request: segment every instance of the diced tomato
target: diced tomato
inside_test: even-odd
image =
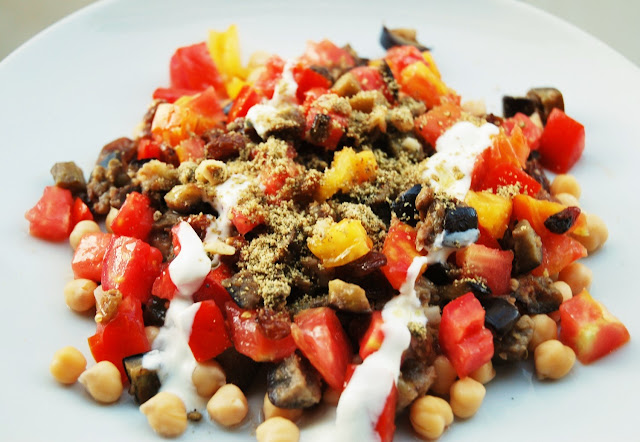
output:
[[[557,273],[576,260],[587,256],[587,250],[579,241],[567,235],[560,235],[550,234],[542,238],[542,245],[543,259],[542,264],[530,272],[536,276],[541,276],[545,274],[552,275]]]
[[[501,125],[504,128],[507,135],[511,135],[516,125],[521,129],[529,147],[532,150],[537,150],[540,145],[540,140],[542,135],[543,129],[538,126],[525,114],[519,112],[510,118],[504,119]]]
[[[541,162],[543,166],[556,173],[565,173],[569,171],[581,156],[585,146],[585,130],[583,125],[568,116],[561,109],[555,108],[551,111],[541,137],[539,151],[541,155]]]
[[[259,103],[263,98],[256,90],[256,89],[248,85],[244,85],[235,99],[228,114],[228,121],[232,123],[236,118],[245,117],[250,108]]]
[[[581,293],[562,303],[559,308],[561,325],[559,339],[574,350],[578,359],[583,363],[588,364],[616,350],[630,340],[630,335],[626,327],[606,309],[604,305],[592,298],[584,289]]]
[[[478,244],[473,244],[460,251],[456,252],[456,263],[462,270],[463,276],[473,278],[480,278],[484,280],[494,295],[501,295],[509,292],[513,257],[513,252],[509,250],[505,251],[491,248]]]
[[[274,55],[267,59],[263,70],[254,83],[253,87],[257,90],[258,93],[264,96],[268,99],[272,99],[275,89],[275,87],[281,78],[285,63],[283,59],[276,55]]]
[[[506,186],[510,187],[516,185],[519,189],[519,193],[525,193],[531,196],[535,196],[543,186],[519,167],[505,163],[494,168],[489,172],[480,186],[478,190],[486,190],[490,189],[496,192],[501,187]]]
[[[79,222],[85,220],[89,220],[93,221],[94,217],[89,208],[80,198],[76,197],[73,204],[71,211],[71,224],[72,228]]]
[[[96,333],[88,339],[90,350],[96,362],[106,360],[111,362],[120,370],[123,382],[126,378],[122,359],[135,354],[144,353],[151,349],[145,332],[140,301],[133,298],[124,298],[119,306],[116,315],[109,321],[105,323],[98,323]]]
[[[194,45],[178,48],[172,57],[170,63],[170,73],[171,85],[173,88],[186,89],[200,91],[212,86],[221,97],[226,97],[226,89],[224,85],[223,80],[210,55],[206,43],[202,42]]]
[[[391,103],[395,100],[385,81],[380,70],[369,66],[358,66],[349,71],[356,79],[359,83],[362,90],[366,91],[375,90],[382,92],[386,99]]]
[[[439,342],[446,356],[451,362],[460,378],[464,377],[490,360],[493,356],[494,350],[492,333],[484,326],[485,312],[480,303],[471,292],[470,292],[448,303],[443,309],[439,330]]]
[[[446,102],[433,108],[426,113],[415,119],[415,129],[427,143],[434,147],[438,138],[448,129],[460,119],[462,111],[461,107],[457,103],[451,102]]]
[[[192,323],[191,332],[188,343],[195,359],[199,362],[205,361],[217,356],[232,345],[227,332],[223,316],[219,308],[213,300],[207,300],[194,304],[199,306]]]
[[[111,226],[113,233],[119,235],[132,237],[145,240],[151,230],[153,224],[155,211],[151,206],[151,201],[146,195],[135,192],[131,192],[127,196],[117,215],[113,220]]]
[[[392,221],[383,245],[382,253],[387,257],[387,264],[380,268],[394,289],[399,289],[406,280],[407,272],[414,258],[421,255],[417,250],[415,245],[417,233],[415,228],[394,218]]]
[[[81,239],[74,253],[71,266],[76,279],[81,278],[89,279],[100,283],[102,275],[102,269],[104,257],[111,240],[114,234],[97,232],[95,233],[87,233]]]
[[[204,140],[200,137],[191,137],[181,141],[179,145],[175,147],[175,151],[179,159],[180,163],[187,161],[197,161],[203,159],[205,155],[204,144]]]
[[[381,347],[384,336],[382,328],[383,321],[381,311],[374,311],[371,317],[368,329],[360,340],[359,354],[361,359],[364,360],[368,356],[376,351]]]
[[[151,159],[162,159],[163,157],[162,147],[161,144],[154,140],[147,138],[141,138],[138,144],[137,157],[138,160]]]
[[[277,172],[275,172],[268,167],[262,170],[260,174],[260,180],[264,187],[264,193],[269,196],[276,196],[286,183],[287,179],[291,177],[297,176],[300,172],[298,165],[290,158],[283,167],[279,166]]]
[[[477,225],[480,233],[479,238],[475,243],[481,245],[494,249],[501,249],[501,248],[497,240],[492,236],[490,232],[481,225]]]
[[[153,283],[151,291],[152,295],[165,299],[172,300],[175,295],[178,291],[177,287],[175,285],[171,279],[169,271],[169,264],[163,264],[162,269],[160,273],[156,278]]]
[[[172,87],[170,88],[157,88],[154,92],[152,96],[153,99],[161,100],[165,100],[169,103],[174,103],[178,99],[184,96],[188,96],[196,94],[201,91],[197,89],[179,88]]]
[[[300,58],[300,60],[310,66],[317,66],[329,68],[334,68],[347,69],[355,66],[355,61],[349,52],[344,49],[340,48],[330,41],[326,39],[319,42],[308,41],[305,53]]]
[[[332,83],[331,80],[320,73],[309,67],[302,64],[298,64],[293,68],[292,72],[294,79],[298,86],[297,87],[296,95],[299,103],[305,102],[306,92],[314,88],[323,88],[327,89],[331,87]]]
[[[400,80],[402,71],[408,66],[416,62],[425,62],[422,54],[415,46],[406,46],[395,46],[389,49],[386,54],[385,59],[391,70],[396,80]]]
[[[219,100],[220,97],[214,88],[210,87],[199,93],[191,97],[185,97],[183,105],[201,116],[211,119],[218,120],[224,120],[225,116]]]
[[[395,424],[395,420],[397,401],[398,396],[396,384],[394,382],[385,402],[382,412],[378,418],[375,428],[375,430],[380,437],[380,442],[392,442],[393,440],[396,427]]]
[[[143,303],[147,302],[151,294],[151,289],[154,282],[161,270],[162,254],[159,250],[136,238],[113,235],[104,257],[101,280],[103,290],[118,289],[122,294],[124,298],[131,297],[136,299]]]
[[[26,212],[25,217],[29,222],[29,233],[33,236],[50,241],[61,241],[68,238],[72,228],[71,222],[73,199],[70,190],[61,188],[56,186],[46,186],[42,196],[35,206]]]
[[[231,209],[230,219],[238,232],[242,235],[244,235],[252,230],[256,227],[264,223],[264,217],[260,214],[249,216],[245,215],[240,211],[235,208]],[[281,184],[284,185],[284,182]]]
[[[231,296],[221,283],[232,276],[233,276],[233,272],[228,266],[221,262],[217,267],[211,270],[206,277],[201,286],[193,295],[194,302],[209,300],[213,300],[223,313],[226,314],[225,305],[232,300]]]
[[[296,348],[296,344],[291,334],[281,339],[269,339],[258,325],[257,318],[257,314],[255,310],[242,310],[233,302],[228,302],[225,306],[231,332],[232,340],[237,351],[245,355],[258,362],[267,362],[278,361],[292,354]]]
[[[347,366],[351,359],[351,349],[346,335],[338,318],[333,310],[327,307],[321,307],[305,310],[298,314],[291,325],[291,332],[296,345],[318,371],[329,386],[337,390],[341,390],[343,385]]]

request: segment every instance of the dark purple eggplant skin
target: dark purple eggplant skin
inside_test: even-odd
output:
[[[388,50],[392,47],[399,46],[405,46],[407,45],[416,47],[419,51],[429,51],[429,48],[421,44],[414,39],[408,39],[398,34],[397,30],[390,29],[385,26],[383,26],[380,37],[380,42],[383,47]]]

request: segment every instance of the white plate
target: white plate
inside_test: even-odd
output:
[[[432,47],[445,81],[465,98],[486,98],[490,110],[499,113],[501,94],[523,94],[529,87],[552,85],[563,91],[569,115],[586,125],[587,145],[583,158],[574,170],[583,187],[582,207],[604,217],[611,234],[605,249],[585,261],[595,272],[591,292],[629,327],[633,340],[621,350],[589,366],[577,365],[570,375],[560,382],[538,382],[527,367],[509,370],[488,385],[487,398],[478,414],[467,421],[457,421],[442,439],[446,441],[479,439],[562,440],[637,440],[638,353],[640,298],[635,280],[640,237],[635,217],[640,215],[640,203],[636,192],[640,149],[637,132],[637,107],[640,102],[640,70],[608,47],[568,24],[522,4],[504,1],[435,2],[423,0],[349,3],[344,1],[287,4],[283,1],[170,1],[122,0],[99,2],[46,30],[0,63],[0,138],[4,155],[2,179],[3,215],[0,219],[4,252],[1,269],[4,319],[0,326],[4,362],[0,369],[4,395],[0,436],[3,440],[86,439],[98,440],[149,439],[153,434],[128,397],[115,406],[97,406],[77,387],[65,388],[55,384],[47,370],[53,351],[65,345],[75,345],[89,356],[86,338],[93,333],[92,320],[69,312],[62,299],[62,287],[72,276],[69,264],[72,252],[67,244],[52,245],[29,237],[23,213],[38,200],[44,186],[52,183],[48,170],[55,161],[76,160],[88,174],[102,144],[131,132],[143,114],[155,87],[168,84],[168,60],[176,47],[204,40],[209,29],[223,29],[232,23],[238,24],[245,55],[256,49],[275,51],[287,57],[302,53],[306,39],[329,38],[339,44],[350,43],[361,55],[375,57],[384,54],[377,41],[382,24],[418,28],[420,40]],[[220,440],[244,439],[254,430],[257,416],[256,412],[240,432],[226,433],[207,422],[189,426],[184,441],[216,437]],[[399,439],[412,438],[405,432]]]

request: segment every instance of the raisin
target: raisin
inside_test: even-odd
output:
[[[579,208],[574,206],[571,206],[555,214],[548,217],[544,222],[545,227],[551,232],[557,234],[565,234],[574,224],[581,212]]]

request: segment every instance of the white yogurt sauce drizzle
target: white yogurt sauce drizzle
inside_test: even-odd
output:
[[[188,411],[203,409],[206,405],[206,400],[198,395],[192,381],[192,374],[197,363],[188,344],[194,317],[200,307],[200,303],[193,304],[191,296],[201,285],[211,268],[211,263],[198,236],[188,223],[180,222],[177,235],[180,243],[180,254],[169,264],[169,275],[178,289],[166,313],[165,322],[153,344],[153,350],[143,356],[142,367],[157,371],[161,384],[160,390],[174,393],[182,399]]]
[[[476,159],[482,152],[492,144],[492,136],[497,135],[500,131],[494,124],[486,123],[479,127],[467,121],[463,121],[455,124],[441,135],[436,142],[436,153],[423,161],[422,178],[433,186],[435,191],[444,193],[463,201],[470,187],[472,174]]]
[[[246,116],[246,120],[249,121],[260,137],[264,139],[265,135],[271,127],[269,123],[280,111],[297,104],[296,94],[298,86],[294,79],[292,70],[294,66],[293,61],[289,60],[285,65],[283,70],[282,77],[276,85],[272,99],[256,105],[250,108]]]
[[[386,304],[382,311],[384,338],[380,349],[369,356],[356,368],[351,379],[341,396],[336,411],[336,439],[341,441],[354,440],[381,440],[374,429],[378,419],[382,412],[388,395],[393,385],[398,379],[402,354],[409,347],[411,336],[407,326],[411,322],[426,325],[427,320],[415,291],[415,282],[422,268],[428,261],[427,257],[416,257],[409,268],[406,279],[400,289],[400,294]]]

